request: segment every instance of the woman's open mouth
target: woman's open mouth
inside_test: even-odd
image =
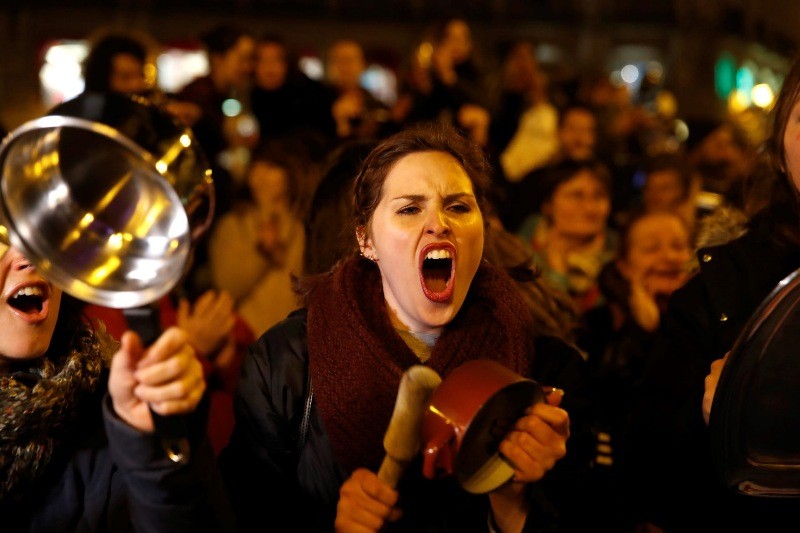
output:
[[[48,291],[46,286],[38,285],[27,285],[17,289],[7,298],[7,303],[14,313],[25,320],[34,323],[43,321],[47,318],[48,310]]]
[[[420,253],[419,272],[423,292],[429,300],[439,303],[448,301],[453,295],[455,283],[455,263],[456,255],[454,246],[448,243],[434,243],[424,247]]]

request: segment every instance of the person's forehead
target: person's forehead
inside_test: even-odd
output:
[[[284,52],[283,48],[280,45],[272,43],[265,43],[258,46],[258,52],[261,57],[278,58],[283,58]]]
[[[590,169],[582,169],[561,182],[557,188],[562,190],[585,189],[605,188],[605,185],[602,179]]]
[[[120,67],[141,66],[142,62],[136,57],[131,54],[123,52],[114,56],[112,60],[112,66],[116,68]]]
[[[446,35],[451,37],[455,36],[460,37],[469,36],[470,32],[470,29],[466,22],[461,20],[452,20],[448,25],[446,29]]]
[[[405,156],[398,161],[389,172],[384,183],[384,190],[396,192],[424,187],[447,189],[448,194],[456,192],[473,192],[473,185],[467,173],[462,166],[454,157],[447,153],[430,151],[432,152],[416,152]]]
[[[591,123],[595,123],[595,118],[593,114],[587,110],[578,108],[567,111],[562,123],[566,124],[574,125],[578,123],[582,124]]]
[[[630,235],[634,237],[657,236],[668,236],[672,237],[677,235],[682,237],[689,234],[676,215],[665,213],[654,213],[641,219],[634,224],[630,231]]]
[[[361,49],[356,43],[342,43],[341,44],[335,45],[331,51],[331,57],[337,59],[349,59],[358,58],[362,55]]]
[[[249,56],[255,51],[255,41],[248,37],[244,36],[238,40],[234,46],[227,50],[224,54],[224,58],[230,58],[231,60]]]
[[[677,169],[665,168],[652,171],[647,177],[646,184],[656,182],[660,184],[669,184],[678,183],[680,180],[680,173]]]

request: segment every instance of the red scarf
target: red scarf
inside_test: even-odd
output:
[[[349,472],[361,466],[377,471],[384,454],[382,440],[392,414],[401,376],[406,369],[421,362],[393,328],[387,312],[378,268],[372,262],[358,258],[347,262],[315,290],[308,307],[308,334],[309,368],[312,377],[315,399],[336,458]],[[522,375],[529,376],[533,355],[533,322],[531,312],[522,299],[513,281],[505,274],[484,263],[477,271],[464,304],[452,322],[446,326],[434,346],[426,364],[443,377],[463,363],[480,358],[493,359]]]

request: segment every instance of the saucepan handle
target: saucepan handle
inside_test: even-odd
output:
[[[446,428],[439,434],[434,437],[431,441],[427,443],[423,455],[423,473],[426,478],[431,479],[435,477],[437,466],[442,466],[448,473],[452,473],[452,459],[450,450],[444,448],[455,439],[455,428],[451,424],[447,424]]]
[[[175,463],[185,464],[189,461],[188,424],[188,417],[184,415],[172,415],[166,416],[158,414],[150,406],[150,412],[153,419],[155,432],[158,436],[168,458]],[[129,328],[137,333],[140,337],[144,346],[149,346],[156,341],[161,332],[160,318],[157,303],[148,305],[122,309]]]

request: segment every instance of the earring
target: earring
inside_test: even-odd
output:
[[[363,251],[360,251],[359,253],[361,257],[362,257],[375,263],[379,262],[378,261],[378,258],[373,256],[365,255]]]

